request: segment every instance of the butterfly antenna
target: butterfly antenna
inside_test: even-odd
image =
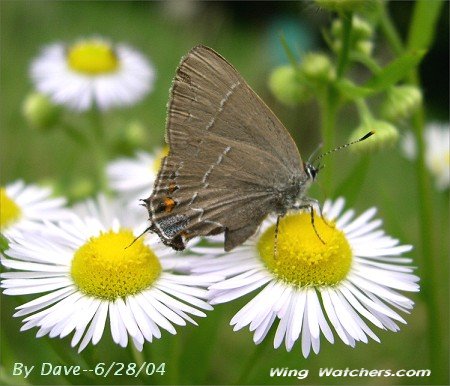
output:
[[[146,233],[151,230],[151,225],[148,227],[138,236],[126,247],[124,248],[126,249],[130,247],[140,238]]]
[[[319,152],[323,145],[323,143],[319,143],[319,144],[313,152],[312,152],[307,161],[307,163],[311,163],[311,159]]]
[[[321,154],[313,160],[313,163],[332,153],[343,149],[348,147],[349,146],[360,142],[365,140],[374,134],[376,133],[374,132],[376,131],[372,130],[359,139],[343,145],[337,147],[326,152]]]

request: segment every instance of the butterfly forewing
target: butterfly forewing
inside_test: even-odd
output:
[[[171,91],[165,141],[169,143],[169,155],[164,159],[151,196],[145,200],[150,214],[151,229],[157,233],[165,243],[177,249],[184,249],[183,239],[225,232],[225,246],[227,250],[245,241],[256,229],[265,216],[276,209],[280,194],[297,175],[304,170],[296,145],[283,125],[228,62],[213,50],[203,46],[198,46],[191,50],[178,67]]]

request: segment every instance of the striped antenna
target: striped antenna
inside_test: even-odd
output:
[[[365,140],[374,134],[376,133],[374,132],[376,131],[372,130],[359,139],[343,145],[337,147],[326,152],[321,154],[313,160],[313,163],[334,152],[337,151],[341,150],[348,147],[349,146],[360,142]]]

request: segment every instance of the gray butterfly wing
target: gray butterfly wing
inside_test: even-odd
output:
[[[166,244],[176,249],[184,249],[184,239],[225,232],[225,249],[229,250],[240,244],[253,234],[266,215],[284,204],[280,202],[286,190],[295,190],[298,177],[303,171],[303,166],[297,147],[288,132],[271,111],[251,89],[234,68],[221,56],[209,48],[200,45],[191,50],[178,67],[171,92],[166,134],[166,140],[169,145],[169,154],[163,161],[151,195],[145,202],[149,211],[152,230],[156,232]]]

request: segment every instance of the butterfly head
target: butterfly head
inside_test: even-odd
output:
[[[316,178],[318,173],[322,168],[320,165],[316,166],[310,163],[304,163],[304,168],[309,180],[314,181]]]

